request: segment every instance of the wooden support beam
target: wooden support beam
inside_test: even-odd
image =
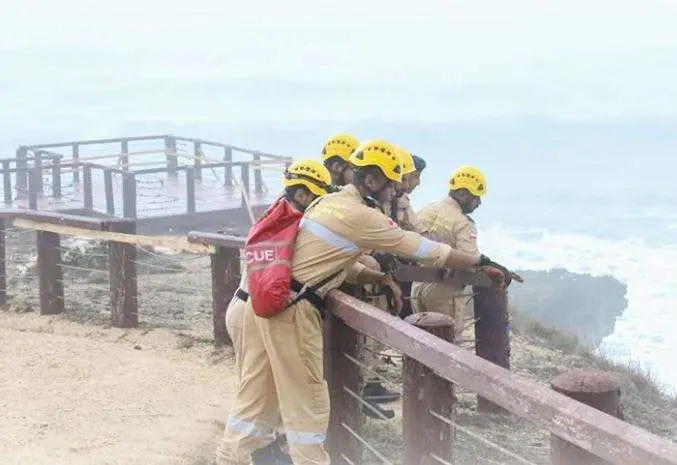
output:
[[[28,158],[27,147],[21,145],[16,152],[16,185],[18,197],[25,199],[28,192],[28,178],[29,174],[28,167]]]
[[[353,360],[362,361],[364,341],[364,337],[358,332],[348,326],[338,317],[328,313],[323,323],[324,335],[324,369],[330,394],[331,408],[327,439],[327,450],[333,463],[345,463],[342,458],[342,454],[356,464],[362,464],[363,445],[351,434],[342,425],[347,423],[356,433],[361,434],[363,422],[362,404],[348,392],[359,393],[363,385],[363,378],[361,369]]]
[[[60,237],[57,233],[42,231],[36,231],[37,245],[37,267],[39,275],[39,289],[40,315],[53,315],[62,313],[65,307],[64,302],[64,297],[63,276],[61,264],[60,243]]]
[[[108,168],[103,170],[104,178],[105,197],[106,203],[106,211],[108,215],[115,216],[115,202],[113,186],[113,170]]]
[[[195,183],[195,172],[193,167],[186,167],[186,193],[187,213],[194,213],[196,210]]]
[[[10,161],[6,160],[2,160],[3,177],[3,181],[4,203],[10,206],[13,202],[13,197],[11,180]]]
[[[176,175],[176,170],[178,163],[178,159],[176,155],[177,150],[176,143],[176,139],[171,136],[165,136],[164,140],[165,144],[166,164],[168,173],[172,175]]]
[[[135,245],[124,242],[110,241],[109,246],[109,263],[111,306],[111,325],[115,327],[128,328],[138,326],[138,292],[136,262],[137,249]],[[105,225],[106,229],[112,233],[121,233],[133,235],[136,229],[135,221],[112,221]]]
[[[29,193],[29,209],[33,210],[37,210],[38,206],[38,195],[41,183],[42,174],[41,172],[41,168],[37,167],[30,168]]]
[[[77,144],[73,144],[72,147],[72,161],[77,164],[80,162],[79,157],[79,145]],[[74,183],[78,183],[80,179],[80,176],[79,169],[76,167],[73,172],[73,181]]]
[[[194,161],[195,177],[198,181],[202,179],[202,156],[203,158],[201,143],[198,141],[194,141]]]
[[[402,416],[404,447],[404,463],[413,464],[436,463],[432,456],[433,454],[449,463],[454,463],[453,452],[454,437],[452,428],[449,424],[441,422],[434,414],[450,419],[454,417],[454,388],[451,382],[436,375],[434,371],[412,358],[404,355],[402,364],[403,380],[403,399]],[[441,313],[417,313],[405,318],[408,323],[450,343],[454,343],[454,319]]]
[[[475,354],[482,358],[510,370],[510,348],[508,302],[507,291],[496,287],[483,287],[475,286],[473,302],[475,317]],[[504,409],[479,395],[477,399],[479,412],[507,413]]]
[[[134,172],[128,172],[123,175],[123,218],[134,219],[137,217],[137,191],[136,178]]]
[[[0,305],[4,305],[6,303],[7,295],[7,286],[6,263],[6,219],[1,217],[0,218]]]
[[[129,142],[126,138],[121,141],[121,153],[119,158],[121,166],[123,170],[128,170],[129,168]]]
[[[228,187],[232,187],[234,185],[233,180],[232,170],[232,166],[228,165],[224,168],[224,185]],[[224,147],[224,156],[223,161],[227,163],[232,163],[232,149],[229,147]]]
[[[54,156],[52,162],[52,197],[56,199],[61,198],[61,185],[62,187],[61,178],[61,156]]]
[[[83,167],[83,198],[84,208],[88,210],[93,210],[93,194],[92,171],[92,166],[89,164],[85,164]]]

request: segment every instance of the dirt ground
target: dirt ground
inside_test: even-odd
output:
[[[216,442],[220,436],[233,394],[232,357],[227,353],[214,353],[208,344],[199,344],[186,349],[185,338],[165,329],[139,330],[102,329],[71,322],[60,318],[0,312],[0,432],[0,464],[107,464],[111,465],[154,464],[209,464]]]

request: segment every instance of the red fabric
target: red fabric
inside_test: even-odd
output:
[[[302,213],[295,209],[286,199],[282,198],[275,202],[250,229],[245,246],[245,252],[249,298],[255,313],[259,316],[268,318],[282,312],[290,302],[292,261],[294,246]]]

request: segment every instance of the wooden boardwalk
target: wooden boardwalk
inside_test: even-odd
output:
[[[22,146],[17,149],[16,157],[2,160],[4,207],[67,212],[99,216],[134,218],[141,224],[174,224],[178,230],[183,225],[210,227],[206,219],[218,217],[213,223],[220,223],[227,212],[249,215],[249,209],[258,212],[272,201],[281,189],[280,174],[292,158],[237,147],[223,143],[168,135],[78,141]]]

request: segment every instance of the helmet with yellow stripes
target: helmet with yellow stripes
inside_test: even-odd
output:
[[[411,153],[400,147],[395,147],[399,152],[401,160],[402,166],[402,175],[410,174],[416,170],[413,157]]]
[[[330,173],[326,167],[321,163],[312,159],[302,159],[294,162],[285,170],[284,175],[283,184],[285,187],[298,186],[298,185],[305,186],[309,191],[318,196],[324,195],[332,190]]]
[[[358,140],[351,135],[344,133],[335,134],[325,141],[322,152],[322,159],[323,161],[336,156],[347,162],[350,156],[359,144]]]
[[[483,196],[486,192],[486,182],[483,173],[475,167],[468,165],[462,165],[455,170],[452,174],[449,183],[449,190],[455,190],[465,188],[472,194],[478,197]]]
[[[364,142],[357,147],[348,160],[352,165],[356,167],[377,166],[389,180],[400,183],[402,180],[402,166],[400,154],[396,148],[385,140],[375,139]]]

